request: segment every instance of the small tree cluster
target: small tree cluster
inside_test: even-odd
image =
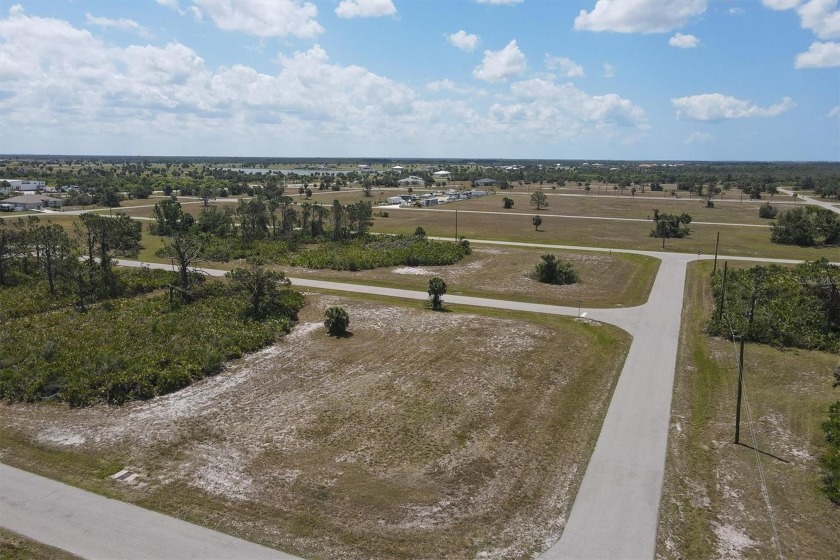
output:
[[[775,218],[778,213],[778,209],[770,204],[771,203],[767,202],[760,206],[758,213],[760,218],[771,219]]]
[[[837,244],[840,240],[840,216],[828,209],[810,206],[795,208],[779,214],[776,222],[771,225],[771,241],[775,243],[805,246],[812,246],[820,244],[829,245]]]
[[[508,197],[504,197],[502,200],[503,204],[503,208],[508,209],[509,209],[513,208],[514,204],[514,200]]]
[[[534,271],[534,276],[539,282],[548,284],[561,285],[573,284],[579,281],[579,277],[571,262],[566,260],[562,261],[558,260],[554,255],[548,254],[541,257],[542,261],[535,266]]]
[[[650,237],[663,238],[663,249],[666,238],[682,238],[687,236],[690,232],[688,225],[692,220],[691,216],[687,213],[683,213],[679,215],[660,213],[658,209],[654,208],[653,211],[654,229],[651,230]]]

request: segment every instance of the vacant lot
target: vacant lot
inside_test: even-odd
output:
[[[469,312],[436,313],[417,307],[399,307],[354,299],[312,295],[295,331],[274,346],[237,362],[215,377],[165,397],[123,406],[71,409],[60,406],[5,405],[0,421],[3,461],[312,558],[528,558],[559,537],[595,441],[630,339],[615,328],[562,318]],[[339,302],[350,311],[352,338],[336,339],[324,336],[323,309]],[[133,486],[117,483],[106,477],[125,467],[141,475]]]
[[[662,241],[649,236],[653,222],[559,217],[541,211],[514,209],[507,212],[501,209],[501,199],[496,197],[499,201],[498,213],[478,213],[458,211],[458,235],[471,239],[486,239],[658,251],[662,248]],[[666,240],[666,251],[712,254],[715,248],[716,234],[720,231],[720,254],[813,260],[823,256],[835,261],[836,248],[805,248],[771,243],[769,224],[765,227],[726,226],[692,224],[690,238]],[[416,227],[422,226],[428,235],[455,237],[455,209],[466,210],[470,206],[456,203],[443,206],[439,210],[405,209],[389,211],[390,217],[375,219],[374,230],[387,233],[413,233]],[[535,231],[530,218],[539,213],[544,219],[539,231]]]
[[[676,378],[665,485],[661,504],[657,553],[658,558],[777,558],[768,508],[764,500],[756,458],[760,457],[783,555],[788,558],[836,558],[840,545],[840,512],[820,491],[820,473],[817,461],[824,444],[823,433],[819,426],[826,416],[828,405],[839,397],[838,390],[831,391],[832,372],[838,363],[838,355],[800,350],[779,350],[765,345],[747,344],[744,373],[758,451],[753,449],[746,408],[742,416],[741,445],[733,444],[737,383],[737,349],[734,343],[705,336],[701,325],[713,308],[708,280],[709,262],[689,268]]]

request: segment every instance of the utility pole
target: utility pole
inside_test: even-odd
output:
[[[724,269],[723,276],[722,293],[719,307],[718,318],[719,323],[722,319],[722,316],[724,308],[724,304],[726,296],[727,273],[728,271],[728,261],[724,261]]]
[[[720,234],[719,230],[717,233],[716,240],[715,252],[713,270],[713,274],[717,273],[716,272],[718,253]]]
[[[737,395],[735,437],[735,444],[739,444],[741,407],[743,386],[744,352],[745,336],[751,332],[751,328],[753,323],[754,313],[758,285],[756,284],[751,297],[750,309],[748,319],[748,325],[746,333],[741,333],[740,340],[739,363],[738,386]]]
[[[456,207],[455,212],[455,240],[457,243],[458,239],[458,211]]]

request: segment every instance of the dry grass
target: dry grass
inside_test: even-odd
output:
[[[537,243],[544,243],[656,251],[662,250],[661,240],[650,237],[651,223],[645,222],[565,218],[531,210],[527,215],[515,214],[493,214],[458,212],[458,235],[471,239],[485,239]],[[807,248],[770,243],[770,228],[692,224],[690,238],[666,240],[666,251],[712,254],[715,248],[716,232],[720,232],[720,254],[780,258],[817,259],[823,256],[836,261],[836,248]],[[374,230],[386,233],[413,233],[416,227],[422,226],[428,235],[453,237],[455,233],[455,213],[440,210],[469,209],[460,202],[434,210],[409,209],[392,211],[389,218],[379,218],[375,220]],[[544,219],[539,231],[535,231],[530,216],[539,213]]]
[[[71,553],[43,544],[3,528],[0,528],[0,559],[5,560],[71,560],[79,558]]]
[[[78,411],[56,406],[6,405],[0,420],[4,461],[71,482],[311,558],[475,558],[528,558],[559,536],[592,449],[629,344],[629,337],[612,327],[587,324],[563,318],[474,311],[441,313],[342,297],[313,295],[293,333],[272,347],[239,361],[217,376],[171,395],[122,407],[94,407]],[[341,303],[350,311],[352,338],[327,338],[322,323],[324,307]],[[141,485],[126,487],[105,477],[126,465],[140,474]]]
[[[754,449],[746,445],[733,445],[735,400],[737,387],[737,350],[733,343],[706,337],[702,330],[702,321],[711,311],[711,298],[708,283],[709,263],[690,266],[683,318],[664,491],[660,509],[657,558],[776,558],[768,509],[762,496]],[[749,343],[745,353],[745,377],[764,473],[784,556],[788,558],[836,558],[840,545],[840,512],[820,491],[820,475],[817,459],[824,444],[819,424],[825,417],[829,403],[839,397],[831,392],[831,373],[837,364],[838,356],[819,352],[777,349]],[[752,445],[745,411],[742,417],[741,442]]]

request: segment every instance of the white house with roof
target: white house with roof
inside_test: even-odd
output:
[[[451,175],[451,172],[443,170],[432,173],[433,179],[437,182],[443,182],[448,181]]]
[[[32,180],[26,179],[12,179],[7,181],[10,185],[12,191],[25,192],[35,192],[46,189],[45,181]]]
[[[7,211],[39,210],[45,208],[60,208],[62,205],[62,200],[48,196],[38,195],[23,195],[13,197],[0,201],[4,205],[3,209]]]

